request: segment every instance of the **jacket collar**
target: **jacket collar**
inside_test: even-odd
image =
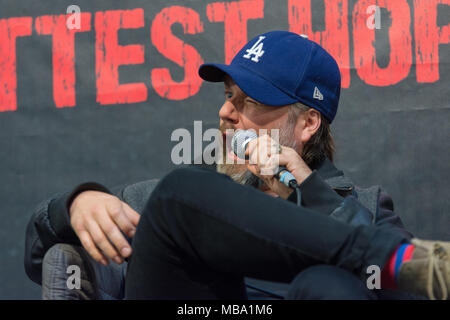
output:
[[[343,171],[337,169],[331,161],[326,157],[320,164],[311,169],[315,169],[318,173],[325,181],[332,188],[336,190],[350,191],[354,188],[354,184],[349,178],[344,175]]]

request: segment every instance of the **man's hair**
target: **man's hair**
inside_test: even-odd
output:
[[[321,114],[321,124],[319,128],[316,132],[304,146],[301,156],[308,166],[313,167],[317,165],[326,158],[328,158],[333,161],[335,149],[334,139],[333,138],[331,132],[330,124],[326,118]],[[309,110],[311,108],[304,105],[299,102],[292,104],[289,108],[289,120],[294,127],[299,115]]]

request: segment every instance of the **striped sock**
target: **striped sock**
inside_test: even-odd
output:
[[[381,278],[381,282],[382,288],[397,289],[397,280],[399,271],[402,264],[407,261],[411,260],[415,246],[409,243],[399,245],[388,261],[384,267],[382,271]]]

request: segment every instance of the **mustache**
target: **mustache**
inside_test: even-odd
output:
[[[247,169],[242,172],[238,173],[232,172],[234,168],[238,167],[241,165],[224,164],[220,166],[225,172],[223,172],[231,177],[235,181],[241,184],[249,186],[256,188],[260,188],[263,183],[261,179],[248,170]],[[228,130],[237,130],[231,123],[224,122],[219,125],[219,131],[223,134]],[[223,146],[225,150],[227,148],[225,142]],[[226,156],[226,152],[224,152],[224,156]]]

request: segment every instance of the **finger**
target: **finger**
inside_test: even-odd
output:
[[[245,156],[249,158],[251,154],[252,154],[257,145],[257,140],[259,139],[252,139],[247,145],[247,147],[244,154],[245,154]]]
[[[259,160],[261,167],[265,167],[270,163],[272,154],[276,154],[271,149],[275,150],[275,142],[268,136],[266,136],[263,140],[261,144],[260,156]]]
[[[111,259],[117,262],[119,261],[117,258],[121,259],[119,254],[109,241],[105,234],[97,223],[97,222],[93,220],[89,220],[86,225],[86,227],[96,246],[103,251],[104,254]]]
[[[260,167],[261,169],[265,167],[270,158],[270,142],[271,144],[270,138],[269,138],[265,136],[259,140],[257,145],[253,152],[253,158],[257,163]]]
[[[279,154],[275,154],[271,156],[262,164],[260,166],[261,175],[272,176],[276,174],[279,170],[279,159],[280,155]]]
[[[249,157],[255,150],[256,149],[258,149],[261,144],[264,143],[265,140],[267,140],[267,135],[262,135],[257,138],[252,140],[249,143],[248,141],[247,147],[245,153],[245,155]]]
[[[125,238],[117,225],[112,220],[108,219],[104,219],[99,225],[101,229],[115,249],[120,255],[118,257],[114,257],[115,262],[119,263],[123,262],[120,258],[127,258],[131,253],[131,247],[128,242]]]
[[[248,163],[247,168],[248,170],[254,174],[254,175],[259,176],[259,169],[257,165],[249,164]]]
[[[247,155],[250,164],[257,165],[259,164],[260,156],[259,157],[260,149],[260,137],[249,142],[247,150]]]
[[[135,227],[128,217],[129,216],[125,213],[124,206],[121,204],[124,202],[119,201],[116,201],[112,202],[108,202],[106,205],[106,209],[108,213],[109,216],[120,229],[121,230],[126,234],[131,237],[133,236],[135,231]]]
[[[263,135],[249,142],[249,145],[247,149],[249,158],[252,158],[252,161],[259,164],[263,164],[273,152],[274,154],[275,152],[271,150],[276,150],[277,143],[268,135]]]
[[[288,147],[283,146],[282,151],[278,156],[279,165],[288,167],[288,169],[290,169],[289,166],[290,163],[293,158],[298,158],[299,156],[297,152],[295,150]]]
[[[78,233],[78,239],[79,237],[81,243],[84,248],[90,255],[94,260],[100,263],[105,266],[108,265],[108,259],[98,250],[87,230],[83,230]]]
[[[136,227],[138,225],[140,218],[140,214],[138,213],[127,204],[128,203],[123,202],[122,203],[124,210],[132,224]]]

